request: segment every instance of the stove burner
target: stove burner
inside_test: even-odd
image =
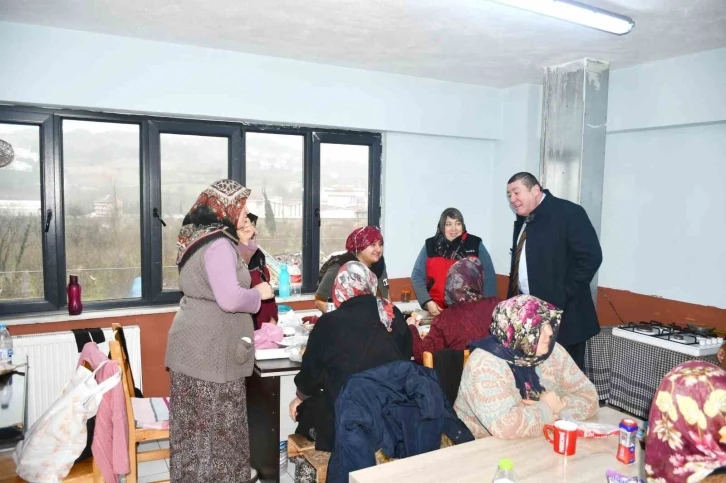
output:
[[[641,326],[641,327],[636,326],[634,329],[634,332],[646,335],[649,335],[654,336],[660,334],[660,330],[654,327]]]
[[[715,333],[713,328],[698,326],[689,323],[686,330],[690,333],[703,337],[716,337]]]

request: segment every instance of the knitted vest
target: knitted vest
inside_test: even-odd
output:
[[[251,375],[254,363],[254,329],[251,315],[247,313],[225,313],[217,304],[207,277],[204,259],[204,255],[212,240],[194,252],[182,267],[179,277],[179,286],[184,295],[180,302],[180,308],[175,317],[169,333],[165,361],[166,366],[172,371],[210,382],[221,383],[238,380]],[[250,276],[247,268],[238,253],[237,278],[241,287],[250,288]],[[252,344],[244,342],[241,337],[248,337]]]

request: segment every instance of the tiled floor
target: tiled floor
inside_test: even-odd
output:
[[[169,479],[169,460],[157,460],[155,461],[151,461],[139,463],[138,468],[138,483],[146,483]],[[139,451],[149,451],[168,447],[168,440],[162,440],[160,441],[150,441],[139,444]]]

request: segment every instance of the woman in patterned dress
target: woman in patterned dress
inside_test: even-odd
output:
[[[501,302],[494,311],[489,337],[470,344],[472,352],[465,366],[454,409],[477,438],[493,435],[505,439],[538,436],[542,434],[543,426],[563,418],[586,420],[598,412],[598,397],[595,387],[579,369],[565,349],[555,342],[563,311],[536,297],[521,295]]]
[[[201,193],[185,218],[178,239],[179,286],[184,294],[169,333],[165,361],[171,376],[170,420],[171,481],[177,483],[208,482],[247,482],[250,478],[250,453],[247,417],[245,377],[251,375],[254,362],[253,329],[252,314],[258,311],[262,300],[274,298],[270,284],[262,283],[250,289],[250,274],[237,249],[238,231],[243,225],[248,211],[246,201],[251,191],[232,180],[219,180]]]

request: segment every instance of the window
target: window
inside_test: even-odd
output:
[[[277,274],[281,264],[298,265],[303,268],[302,252],[303,242],[303,194],[304,136],[247,132],[245,140],[246,162],[246,186],[252,190],[248,203],[249,211],[258,216],[257,227],[257,244],[271,256],[269,264],[272,279],[271,283],[276,286]]]
[[[322,143],[320,147],[321,177],[320,209],[321,225],[321,237],[320,247],[321,255],[320,266],[331,254],[344,250],[346,240],[349,233],[357,228],[368,224],[368,165],[370,148],[366,146]]]
[[[163,217],[167,226],[163,228],[162,249],[162,261],[163,265],[162,290],[178,290],[178,271],[176,263],[177,254],[176,241],[184,218],[200,193],[214,182],[227,177],[229,143],[228,138],[180,134],[162,133],[160,137],[161,159],[161,202]]]
[[[176,239],[184,218],[201,191],[220,178],[236,179],[252,191],[247,205],[257,217],[257,243],[267,254],[274,287],[280,264],[299,264],[303,274],[303,292],[314,292],[320,265],[333,252],[344,250],[345,237],[356,227],[379,223],[381,134],[373,133],[267,126],[244,123],[192,120],[26,107],[0,107],[0,138],[14,147],[15,159],[0,170],[0,314],[60,309],[66,305],[66,288],[69,273],[80,276],[85,310],[179,302]]]
[[[0,123],[0,139],[10,144],[15,156],[9,164],[0,168],[0,300],[23,300],[44,298],[42,237],[40,224],[41,204],[40,128],[36,126]]]
[[[77,275],[85,301],[120,299],[142,296],[134,287],[134,281],[141,276],[140,199],[139,169],[140,135],[139,125],[75,120],[62,120],[62,144],[64,193],[66,273]]]

